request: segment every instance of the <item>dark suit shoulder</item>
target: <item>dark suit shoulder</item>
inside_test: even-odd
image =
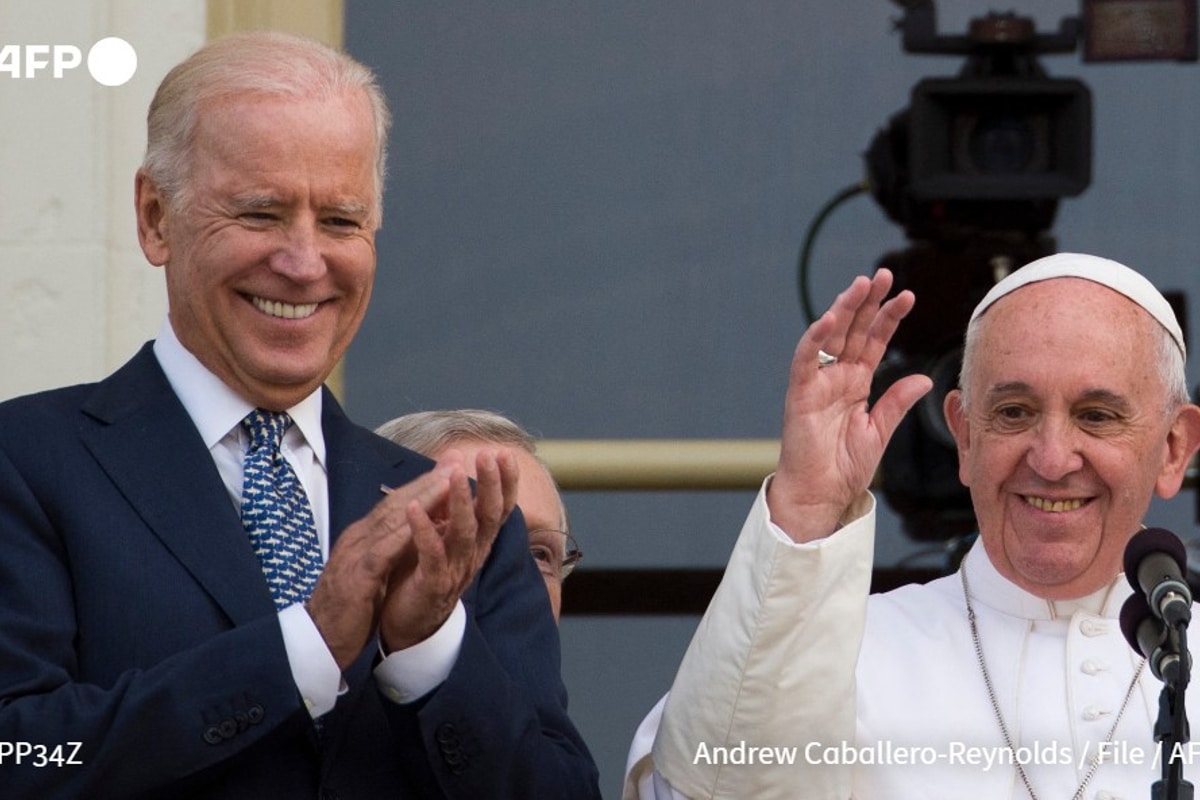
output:
[[[96,382],[46,390],[13,398],[0,403],[0,420],[10,424],[26,418],[34,420],[61,416],[65,412],[78,412],[81,402],[95,390]],[[6,424],[0,434],[8,432]]]
[[[326,388],[323,395],[323,409],[322,422],[327,446],[331,452],[331,461],[347,460],[356,461],[374,461],[402,466],[405,473],[411,475],[421,474],[432,469],[435,462],[423,455],[399,445],[367,428],[351,421],[331,391]]]
[[[434,468],[436,462],[424,455],[395,443],[367,428],[354,425],[358,439],[357,444],[372,451],[384,459],[407,462],[414,471],[425,472]]]
[[[145,403],[147,398],[161,393],[162,388],[169,386],[152,353],[152,343],[148,342],[134,357],[116,372],[101,381],[56,388],[14,398],[0,403],[0,448],[14,452],[46,450],[71,440],[77,441],[80,432],[101,422],[107,422],[115,413],[113,409],[123,407],[133,412]]]
[[[87,424],[80,405],[95,390],[95,384],[82,384],[75,386],[51,390],[23,396],[0,403],[0,449],[13,453],[46,451],[69,438],[78,439],[77,432]]]

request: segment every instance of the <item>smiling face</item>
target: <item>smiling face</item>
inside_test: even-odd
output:
[[[1000,300],[981,318],[965,414],[957,391],[948,395],[944,409],[958,445],[961,481],[969,487],[985,549],[999,572],[1029,592],[1048,599],[1078,598],[1103,587],[1121,572],[1124,546],[1140,525],[1153,493],[1169,498],[1179,490],[1188,458],[1196,448],[1200,411],[1194,406],[1171,407],[1158,367],[1157,346],[1160,333],[1152,317],[1126,297],[1088,280],[1062,278],[1031,284]]]
[[[170,321],[181,343],[224,382],[256,406],[280,411],[300,401],[324,381],[354,336],[366,310],[375,270],[374,234],[377,227],[374,126],[366,96],[358,93],[333,98],[299,98],[244,94],[220,99],[202,106],[194,137],[184,197],[175,205],[140,171],[137,183],[139,237],[146,256],[154,265],[165,265]]]

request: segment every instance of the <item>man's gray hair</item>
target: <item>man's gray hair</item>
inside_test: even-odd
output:
[[[376,433],[412,450],[427,455],[437,452],[456,441],[469,440],[485,441],[515,447],[536,455],[536,440],[531,434],[511,419],[492,411],[477,409],[457,409],[415,412],[390,420],[377,428]]]
[[[531,454],[544,470],[557,491],[557,485],[547,465],[537,454],[537,440],[532,434],[508,417],[492,411],[479,409],[455,409],[416,412],[395,418],[379,426],[375,432],[395,443],[430,457],[456,442],[479,441],[517,448]],[[568,517],[560,496],[559,501],[561,530],[568,531]]]
[[[205,105],[215,100],[243,94],[289,97],[335,98],[362,91],[372,110],[376,142],[375,223],[381,218],[390,113],[373,71],[345,54],[314,40],[275,31],[254,31],[228,35],[209,43],[172,69],[161,82],[150,105],[147,118],[147,148],[142,168],[175,209],[187,202],[194,132]]]

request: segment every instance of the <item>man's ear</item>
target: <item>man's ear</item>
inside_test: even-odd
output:
[[[167,199],[143,169],[139,169],[135,177],[135,207],[139,243],[148,261],[155,266],[161,266],[169,262],[170,252],[168,241],[168,208]]]
[[[1200,446],[1200,407],[1189,403],[1181,406],[1168,433],[1166,445],[1167,451],[1165,460],[1155,485],[1156,493],[1164,499],[1172,497],[1180,490],[1188,466],[1192,457]]]
[[[957,388],[947,393],[943,403],[943,412],[948,426],[955,440],[958,454],[960,482],[965,486],[969,486],[969,476],[966,469],[967,457],[970,446],[970,431],[969,420],[962,404],[962,392]]]

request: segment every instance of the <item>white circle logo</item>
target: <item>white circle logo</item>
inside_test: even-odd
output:
[[[87,65],[92,77],[99,83],[106,86],[120,86],[132,78],[137,66],[137,55],[133,47],[126,41],[118,37],[107,37],[96,42],[88,52]]]

